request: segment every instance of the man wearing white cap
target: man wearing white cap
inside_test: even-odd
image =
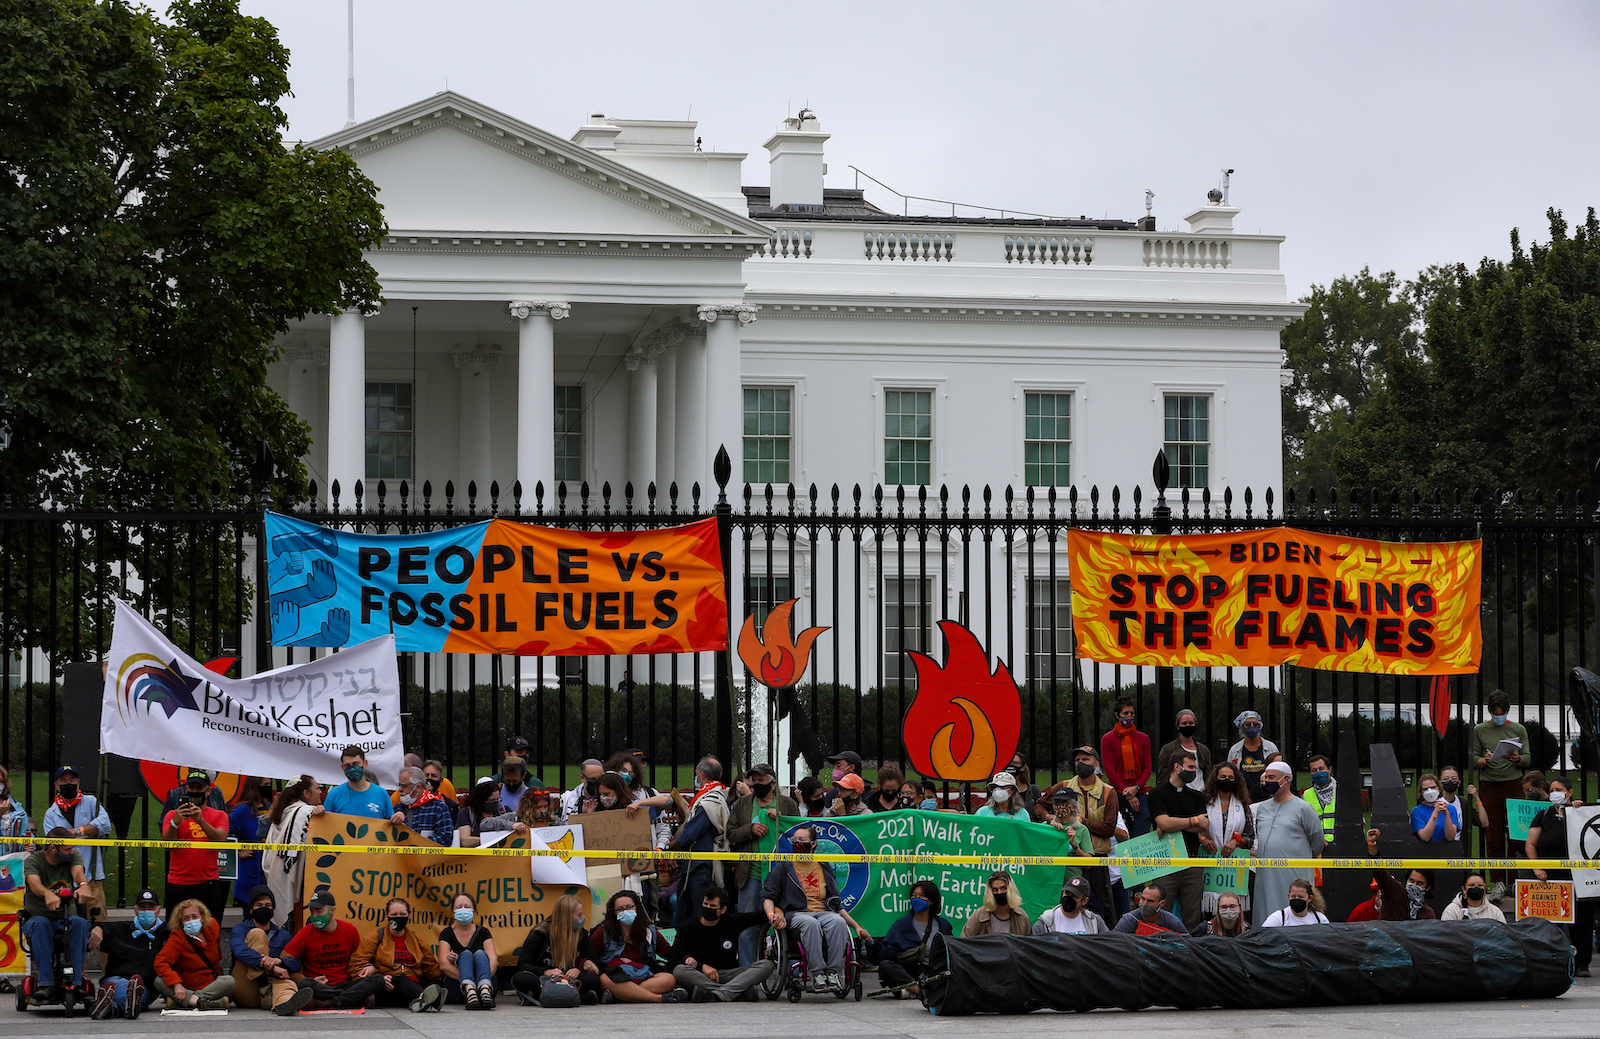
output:
[[[1306,858],[1320,856],[1326,841],[1322,825],[1316,811],[1302,799],[1296,797],[1292,788],[1293,769],[1284,762],[1276,761],[1267,765],[1262,773],[1261,790],[1268,798],[1256,805],[1256,842],[1253,854],[1255,858]],[[1306,876],[1307,870],[1290,868],[1268,869],[1256,869],[1252,906],[1255,926],[1260,927],[1268,916],[1287,904],[1289,886],[1297,877]]]

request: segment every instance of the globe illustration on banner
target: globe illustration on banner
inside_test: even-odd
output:
[[[792,839],[794,831],[802,825],[814,828],[817,834],[816,855],[836,854],[863,855],[867,850],[855,833],[845,827],[824,818],[791,827],[780,834],[775,851],[785,854],[792,853]],[[843,908],[848,912],[857,905],[867,890],[871,867],[864,861],[850,862],[828,862],[822,864],[831,870],[838,888]]]

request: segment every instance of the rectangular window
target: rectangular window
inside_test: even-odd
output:
[[[749,602],[758,630],[762,627],[771,611],[779,605],[794,597],[791,590],[791,580],[787,574],[774,573],[769,581],[768,576],[764,573],[749,575]]]
[[[1208,486],[1210,437],[1209,416],[1210,395],[1173,395],[1165,395],[1164,448],[1170,471],[1171,486],[1178,488],[1204,488]]]
[[[583,416],[583,385],[558,385],[554,387],[555,396],[554,438],[554,477],[555,481],[580,482],[583,478],[582,426]]]
[[[785,485],[792,481],[791,468],[792,391],[788,388],[763,388],[744,388],[743,480],[747,483]]]
[[[1025,483],[1031,487],[1064,487],[1070,485],[1071,407],[1072,395],[1068,393],[1028,392],[1025,396]]]
[[[899,685],[908,690],[916,687],[915,666],[911,659],[902,655],[902,649],[929,653],[931,645],[933,602],[932,595],[933,583],[931,578],[885,578],[884,583],[883,644],[884,650],[883,680],[885,687]]]
[[[1209,674],[1209,667],[1194,667],[1187,666],[1174,668],[1174,688],[1182,690],[1199,690],[1204,688]]]
[[[365,474],[368,479],[413,479],[414,428],[413,386],[410,382],[366,382],[365,390]],[[369,489],[369,496],[376,492]]]
[[[1030,580],[1028,610],[1030,666],[1027,675],[1037,683],[1048,686],[1052,676],[1052,636],[1054,640],[1054,676],[1056,685],[1064,686],[1071,680],[1072,638],[1070,580],[1063,578],[1056,578],[1053,606],[1051,598],[1051,581],[1047,577]]]
[[[903,390],[886,390],[885,395],[885,461],[884,484],[889,485],[928,485],[931,481],[931,391]]]

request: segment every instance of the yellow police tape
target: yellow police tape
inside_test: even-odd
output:
[[[1236,867],[1312,869],[1448,869],[1543,870],[1600,869],[1600,860],[1452,858],[1429,859],[1391,858],[1270,858],[1228,859],[1189,857],[1105,857],[1086,862],[1082,856],[1026,856],[911,854],[837,854],[819,853],[803,857],[809,861],[853,863],[1003,866],[1061,866],[1112,865],[1120,867],[1215,867],[1225,864]],[[429,843],[416,845],[211,842],[173,840],[125,840],[102,838],[34,838],[0,836],[0,845],[55,843],[96,847],[284,851],[338,853],[473,856],[654,859],[739,862],[796,861],[802,858],[791,853],[761,852],[701,852],[661,850],[541,849],[515,848],[457,848]]]

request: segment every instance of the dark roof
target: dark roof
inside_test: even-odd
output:
[[[742,190],[746,198],[751,218],[766,221],[791,220],[890,223],[919,225],[1086,228],[1104,230],[1137,230],[1137,223],[1119,220],[1081,218],[1073,219],[956,217],[894,214],[882,210],[865,200],[863,189],[824,188],[822,207],[785,206],[774,209],[770,203],[770,188],[765,186],[744,186]]]

